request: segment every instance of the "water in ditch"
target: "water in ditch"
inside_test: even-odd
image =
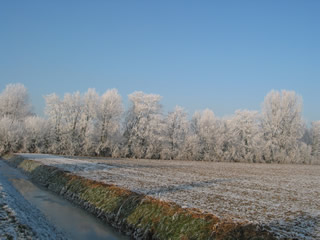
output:
[[[6,177],[23,197],[42,212],[50,222],[67,234],[71,239],[83,240],[87,239],[94,240],[102,239],[115,240],[120,240],[129,239],[128,237],[123,235],[90,214],[74,205],[56,194],[50,192],[46,189],[33,184],[26,176],[17,169],[11,167],[2,161],[0,161],[0,174]]]

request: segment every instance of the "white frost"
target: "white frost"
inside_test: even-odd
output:
[[[19,154],[23,157],[41,162],[47,165],[51,165],[87,178],[106,183],[115,185],[129,189],[133,191],[146,194],[162,200],[172,201],[182,206],[198,208],[203,211],[212,213],[221,217],[231,217],[236,220],[244,219],[270,226],[279,237],[306,239],[320,239],[320,233],[320,166],[300,165],[293,165],[230,163],[197,162],[152,160],[114,159],[90,158],[70,158],[51,155]]]

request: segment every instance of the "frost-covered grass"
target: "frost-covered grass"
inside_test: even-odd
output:
[[[47,220],[42,214],[42,213],[23,198],[15,189],[7,179],[6,177],[2,176],[0,171],[0,239],[66,239],[63,234],[57,231]],[[2,164],[0,161],[0,168],[4,166]]]
[[[12,207],[8,205],[10,201],[8,194],[4,191],[2,184],[0,182],[0,239],[31,239],[35,237],[33,232],[32,231],[29,226],[26,225],[21,223],[18,218],[16,213]]]
[[[223,218],[233,218],[237,220],[246,220],[267,225],[280,237],[304,239],[320,239],[320,166],[296,165],[256,164],[171,161],[122,159],[67,158],[49,155],[21,154],[25,158],[32,159],[48,165],[52,165],[90,179],[122,187],[167,201],[172,201],[184,207],[194,207],[206,212],[210,212]]]

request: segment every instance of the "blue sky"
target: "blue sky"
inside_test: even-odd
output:
[[[62,96],[65,92],[85,91],[89,88],[95,88],[100,93],[111,88],[117,88],[126,103],[127,95],[137,90],[162,95],[164,110],[171,110],[176,105],[181,105],[191,114],[196,110],[210,108],[219,116],[231,115],[237,109],[259,110],[265,95],[272,89],[284,89],[293,90],[304,97],[304,117],[309,121],[320,120],[320,0],[310,0],[228,1],[104,1],[100,0],[88,1],[32,1],[5,0],[0,2],[0,90],[4,88],[6,84],[19,82],[24,84],[28,89],[37,113],[42,114],[44,105],[43,95],[54,92]]]

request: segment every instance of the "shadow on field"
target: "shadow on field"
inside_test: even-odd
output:
[[[94,163],[78,163],[76,164],[53,164],[52,166],[56,167],[60,169],[68,169],[71,171],[79,172],[90,171],[106,171],[111,170],[117,168],[127,169],[146,168],[155,168],[159,171],[162,171],[158,168],[166,168],[170,167],[166,165],[161,166],[157,165],[141,165],[137,164],[133,165],[121,164],[116,164]],[[148,191],[147,194],[153,195],[170,193],[172,192],[185,191],[197,188],[205,187],[226,182],[231,182],[235,179],[211,179],[213,180],[200,181],[196,181],[179,184],[164,186]],[[145,192],[145,189],[137,189],[138,192]]]
[[[137,161],[133,164],[127,163],[118,163],[120,164],[115,163],[115,161],[119,161],[128,160],[128,159],[115,158],[95,157],[83,157],[75,156],[77,157],[71,156],[65,157],[68,158],[75,160],[81,160],[88,161],[93,160],[97,160],[100,162],[92,162],[92,164],[103,165],[110,166],[116,168],[164,168],[171,168],[169,169],[176,168],[181,168],[181,166],[177,166],[168,164],[162,164],[156,163],[158,161],[154,159],[149,160],[152,161],[153,161],[157,164],[151,164],[145,163],[141,164],[137,163]],[[108,160],[112,160],[113,162],[114,163],[109,163]],[[170,162],[170,160],[166,160],[168,161],[169,164]],[[134,159],[134,160],[138,160],[139,159]]]
[[[158,170],[159,171],[162,169],[171,168],[169,169],[178,168],[178,166],[159,165],[153,165],[133,164],[135,165],[127,164],[101,163],[91,162],[93,163],[87,162],[86,163],[66,164],[68,163],[54,164],[50,165],[53,166],[62,169],[60,170],[65,170],[69,169],[71,171],[84,172],[84,171],[105,170],[110,170],[118,168],[119,169],[151,169],[153,168]]]
[[[55,167],[60,169],[65,172],[73,172],[108,171],[117,168],[127,169],[148,168],[154,168],[161,172],[160,168],[177,167],[179,166],[158,165],[142,164],[133,164],[135,165],[127,164],[117,164],[113,163],[111,164],[107,163],[85,162],[84,163],[66,164],[68,163],[56,164],[52,164],[51,167]],[[196,181],[179,184],[164,186],[148,191],[147,194],[153,195],[170,193],[172,192],[185,191],[197,188],[205,187],[226,182],[231,182],[235,179],[221,179],[215,179],[203,181]],[[145,189],[137,189],[138,192],[145,192]],[[23,161],[23,159],[20,160]]]
[[[193,182],[182,184],[176,185],[172,185],[161,187],[157,189],[152,190],[147,193],[148,194],[154,195],[159,194],[163,194],[173,192],[181,191],[186,190],[190,190],[194,188],[197,188],[210,186],[214,184],[217,184],[225,182],[230,182],[234,180],[230,179],[212,179],[214,180],[201,181]]]
[[[276,234],[281,240],[284,236],[286,240],[287,239],[320,239],[320,215],[316,216],[310,214],[305,212],[300,212],[300,215],[293,219],[285,220],[280,220],[274,221],[268,224],[269,228],[273,229]]]

